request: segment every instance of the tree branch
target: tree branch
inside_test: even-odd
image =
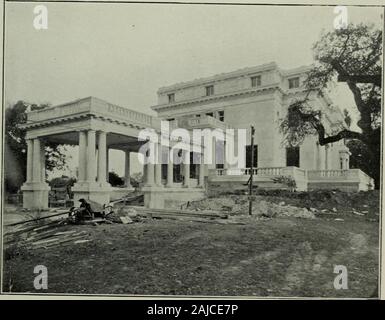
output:
[[[354,98],[357,108],[361,115],[361,119],[358,121],[357,125],[365,132],[371,132],[371,114],[369,109],[366,105],[362,98],[361,90],[357,86],[356,81],[353,80],[350,75],[349,75],[338,61],[334,60],[331,64],[341,77],[345,78],[347,84],[349,88],[353,94]]]
[[[325,128],[320,119],[315,113],[306,113],[300,110],[300,108],[296,108],[300,115],[302,121],[310,123],[311,125],[316,131],[318,135],[318,141],[321,146],[331,143],[336,142],[343,139],[358,139],[364,142],[364,135],[358,132],[353,131],[346,129],[342,130],[336,134],[331,136],[327,136]]]
[[[317,129],[319,140],[319,144],[322,146],[331,143],[339,141],[343,139],[357,139],[362,141],[363,137],[361,133],[356,132],[345,129],[336,134],[331,136],[325,137],[324,131],[318,131]]]
[[[346,82],[350,80],[351,81],[358,83],[371,83],[377,86],[381,87],[382,85],[382,78],[381,74],[371,75],[343,75],[339,74],[337,80],[340,82]]]

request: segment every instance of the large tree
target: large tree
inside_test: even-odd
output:
[[[5,190],[12,193],[17,191],[26,179],[26,153],[27,147],[25,139],[26,130],[21,128],[20,125],[26,123],[27,119],[26,113],[27,109],[34,110],[45,108],[49,106],[44,104],[43,105],[29,104],[23,101],[19,101],[15,104],[5,109],[4,119],[5,121],[5,137],[4,142],[5,150],[4,174]],[[46,164],[47,171],[49,171],[56,167],[60,169],[65,167],[65,148],[61,147],[56,144],[51,143],[47,143],[45,148]]]
[[[313,47],[315,62],[305,82],[305,93],[303,97],[292,102],[288,109],[287,115],[280,125],[280,129],[284,134],[286,142],[292,145],[302,142],[306,136],[317,134],[318,141],[321,146],[345,139],[364,153],[371,170],[366,167],[359,168],[374,177],[378,188],[380,177],[381,103],[382,45],[382,32],[373,26],[359,24],[357,25],[350,25],[346,28],[323,33]],[[323,110],[316,109],[312,103],[312,95],[316,94],[321,96],[337,82],[345,83],[352,94],[354,99],[354,106],[340,106],[347,109],[356,108],[359,118],[356,124],[358,129],[353,131],[347,123],[342,123],[337,130],[330,131],[325,124]]]

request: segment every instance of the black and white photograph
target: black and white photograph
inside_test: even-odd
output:
[[[318,299],[381,299],[381,245],[382,135],[382,87],[384,7],[372,5],[304,4],[274,4],[246,2],[149,2],[5,1],[3,8],[3,81],[1,194],[2,234],[1,295],[16,296],[52,295],[157,298]],[[203,313],[219,312],[219,308],[195,311]],[[165,312],[154,307],[148,314]],[[237,313],[233,305],[227,312]]]

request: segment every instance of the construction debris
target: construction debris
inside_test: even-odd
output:
[[[125,224],[133,223],[133,220],[129,217],[125,216],[121,216],[123,217],[120,217],[120,219],[124,225]]]
[[[36,225],[36,222],[26,222],[23,228],[19,228],[9,229],[4,236],[4,243],[7,248],[15,245],[29,249],[50,248],[73,243],[78,240],[83,240],[88,237],[88,233],[84,231],[72,230],[67,230],[63,231],[64,221],[62,220],[58,220],[51,222],[49,222],[43,225]]]
[[[202,212],[202,210],[206,210],[206,212],[213,212],[224,211],[231,215],[240,215],[248,213],[248,200],[247,196],[238,195],[236,196],[232,196],[211,198],[207,198],[202,200],[190,202],[189,207],[190,210],[195,210],[195,212]],[[259,199],[254,202],[252,215],[269,218],[278,217],[291,217],[311,219],[316,219],[313,210],[287,205],[283,201],[278,204]]]
[[[179,220],[200,222],[207,223],[232,223],[230,222],[224,222],[223,220],[228,218],[228,215],[218,211],[196,211],[190,210],[168,209],[152,209],[143,207],[135,206],[130,206],[130,212],[131,218],[134,214],[133,211],[135,211],[137,216],[148,218],[157,219],[168,219]]]

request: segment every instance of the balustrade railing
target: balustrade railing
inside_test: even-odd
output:
[[[332,178],[343,177],[347,177],[349,173],[349,170],[308,170],[308,177],[309,179],[326,178]]]

